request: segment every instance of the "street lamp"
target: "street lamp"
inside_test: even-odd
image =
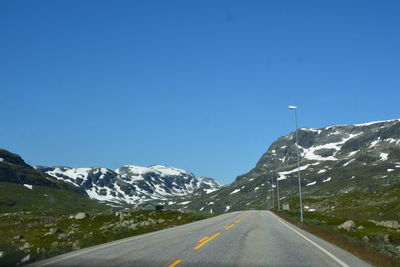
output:
[[[296,129],[295,133],[295,137],[297,156],[298,174],[299,195],[300,203],[300,208],[301,222],[302,224],[304,220],[303,215],[302,195],[301,186],[300,167],[300,162],[299,164],[300,159],[298,145],[298,131],[297,112],[297,107],[295,106],[289,106],[288,108],[292,110],[294,110],[295,116],[295,125]]]
[[[278,161],[278,157],[276,153],[276,160],[275,158],[276,163],[275,166],[276,164],[275,169],[276,182],[277,190],[277,197],[278,211],[280,211],[280,202],[279,189],[279,185],[278,176],[277,169],[278,163],[277,165]]]

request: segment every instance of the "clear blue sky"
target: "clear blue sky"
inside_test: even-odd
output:
[[[11,1],[1,0],[0,5],[0,146],[19,154],[31,165],[103,166],[113,169],[125,164],[147,165],[162,164],[187,169],[198,175],[213,176],[225,184],[232,182],[235,177],[250,170],[274,140],[293,131],[294,119],[287,105],[297,105],[299,109],[299,124],[303,127],[320,127],[337,124],[359,123],[400,117],[400,1],[394,1],[167,1],[83,1]]]

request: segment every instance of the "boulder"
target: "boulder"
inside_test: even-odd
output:
[[[350,232],[354,232],[356,230],[356,226],[354,222],[355,221],[349,220],[347,221],[342,224],[338,226],[338,229],[345,230]]]
[[[365,235],[362,239],[363,242],[368,243],[370,239],[369,240],[368,236]]]
[[[23,241],[24,240],[24,236],[22,235],[16,235],[18,236],[14,236],[13,239],[16,240]]]
[[[363,226],[358,226],[357,228],[358,230],[362,230],[366,228]]]
[[[25,243],[21,248],[20,246],[20,250],[25,250],[26,251],[31,250],[29,249],[33,247],[33,245],[27,242],[25,242]]]
[[[58,239],[68,239],[69,237],[70,236],[66,233],[62,233],[58,235]]]
[[[60,247],[62,245],[60,243],[56,241],[57,242],[53,242],[51,246],[54,248]]]
[[[2,258],[5,254],[3,251],[0,251],[0,258]]]
[[[390,221],[383,221],[378,224],[379,225],[387,228],[398,229],[400,228],[400,226],[398,222],[394,220]]]
[[[80,220],[90,217],[89,214],[81,212],[79,213],[77,213],[74,217],[75,220]]]
[[[45,236],[48,235],[63,233],[64,231],[63,229],[59,228],[51,228],[50,227],[49,232],[46,233]]]
[[[79,250],[81,248],[81,244],[79,240],[77,241],[75,241],[72,245],[72,249],[75,250]]]

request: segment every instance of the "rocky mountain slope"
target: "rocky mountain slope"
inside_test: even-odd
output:
[[[79,211],[80,209],[91,210],[104,210],[108,207],[88,198],[88,196],[84,190],[62,181],[58,181],[46,174],[35,169],[26,163],[21,157],[6,150],[0,149],[0,213],[19,211]]]
[[[138,205],[145,202],[154,201],[166,201],[181,196],[185,196],[194,193],[211,192],[216,190],[222,186],[212,178],[204,177],[196,178],[193,173],[180,169],[159,165],[144,167],[132,165],[126,165],[114,170],[99,167],[85,168],[55,167],[36,167],[36,169],[49,175],[59,180],[66,181],[77,187],[84,189],[90,198],[117,205],[124,204]]]
[[[25,162],[19,155],[15,154],[3,149],[0,149],[0,182],[4,182],[25,185],[25,187],[30,188],[33,186],[41,186],[48,187],[56,189],[61,189],[66,190],[77,193],[87,196],[85,191],[78,188],[72,186],[66,183],[56,181],[50,176],[37,170],[31,166],[25,163]]]
[[[354,125],[332,126],[318,129],[308,128],[298,129],[298,140],[300,155],[301,182],[306,203],[305,210],[328,210],[338,208],[333,200],[347,194],[369,192],[383,188],[400,186],[400,120],[385,121]],[[295,132],[282,137],[273,143],[251,171],[238,177],[232,184],[212,193],[187,200],[182,205],[184,209],[217,212],[250,208],[265,208],[272,203],[266,198],[272,198],[272,187],[275,206],[277,201],[277,179],[279,183],[280,202],[283,203],[292,197],[298,197],[297,162],[295,140]],[[399,199],[392,198],[393,202]]]

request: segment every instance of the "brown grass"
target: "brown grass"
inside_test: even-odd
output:
[[[337,233],[327,229],[316,226],[312,226],[305,224],[301,223],[295,219],[285,214],[274,212],[277,215],[304,230],[321,238],[349,252],[363,260],[375,266],[384,267],[391,267],[400,266],[400,261],[397,260],[386,255],[382,254],[367,247],[353,242],[341,236]]]

